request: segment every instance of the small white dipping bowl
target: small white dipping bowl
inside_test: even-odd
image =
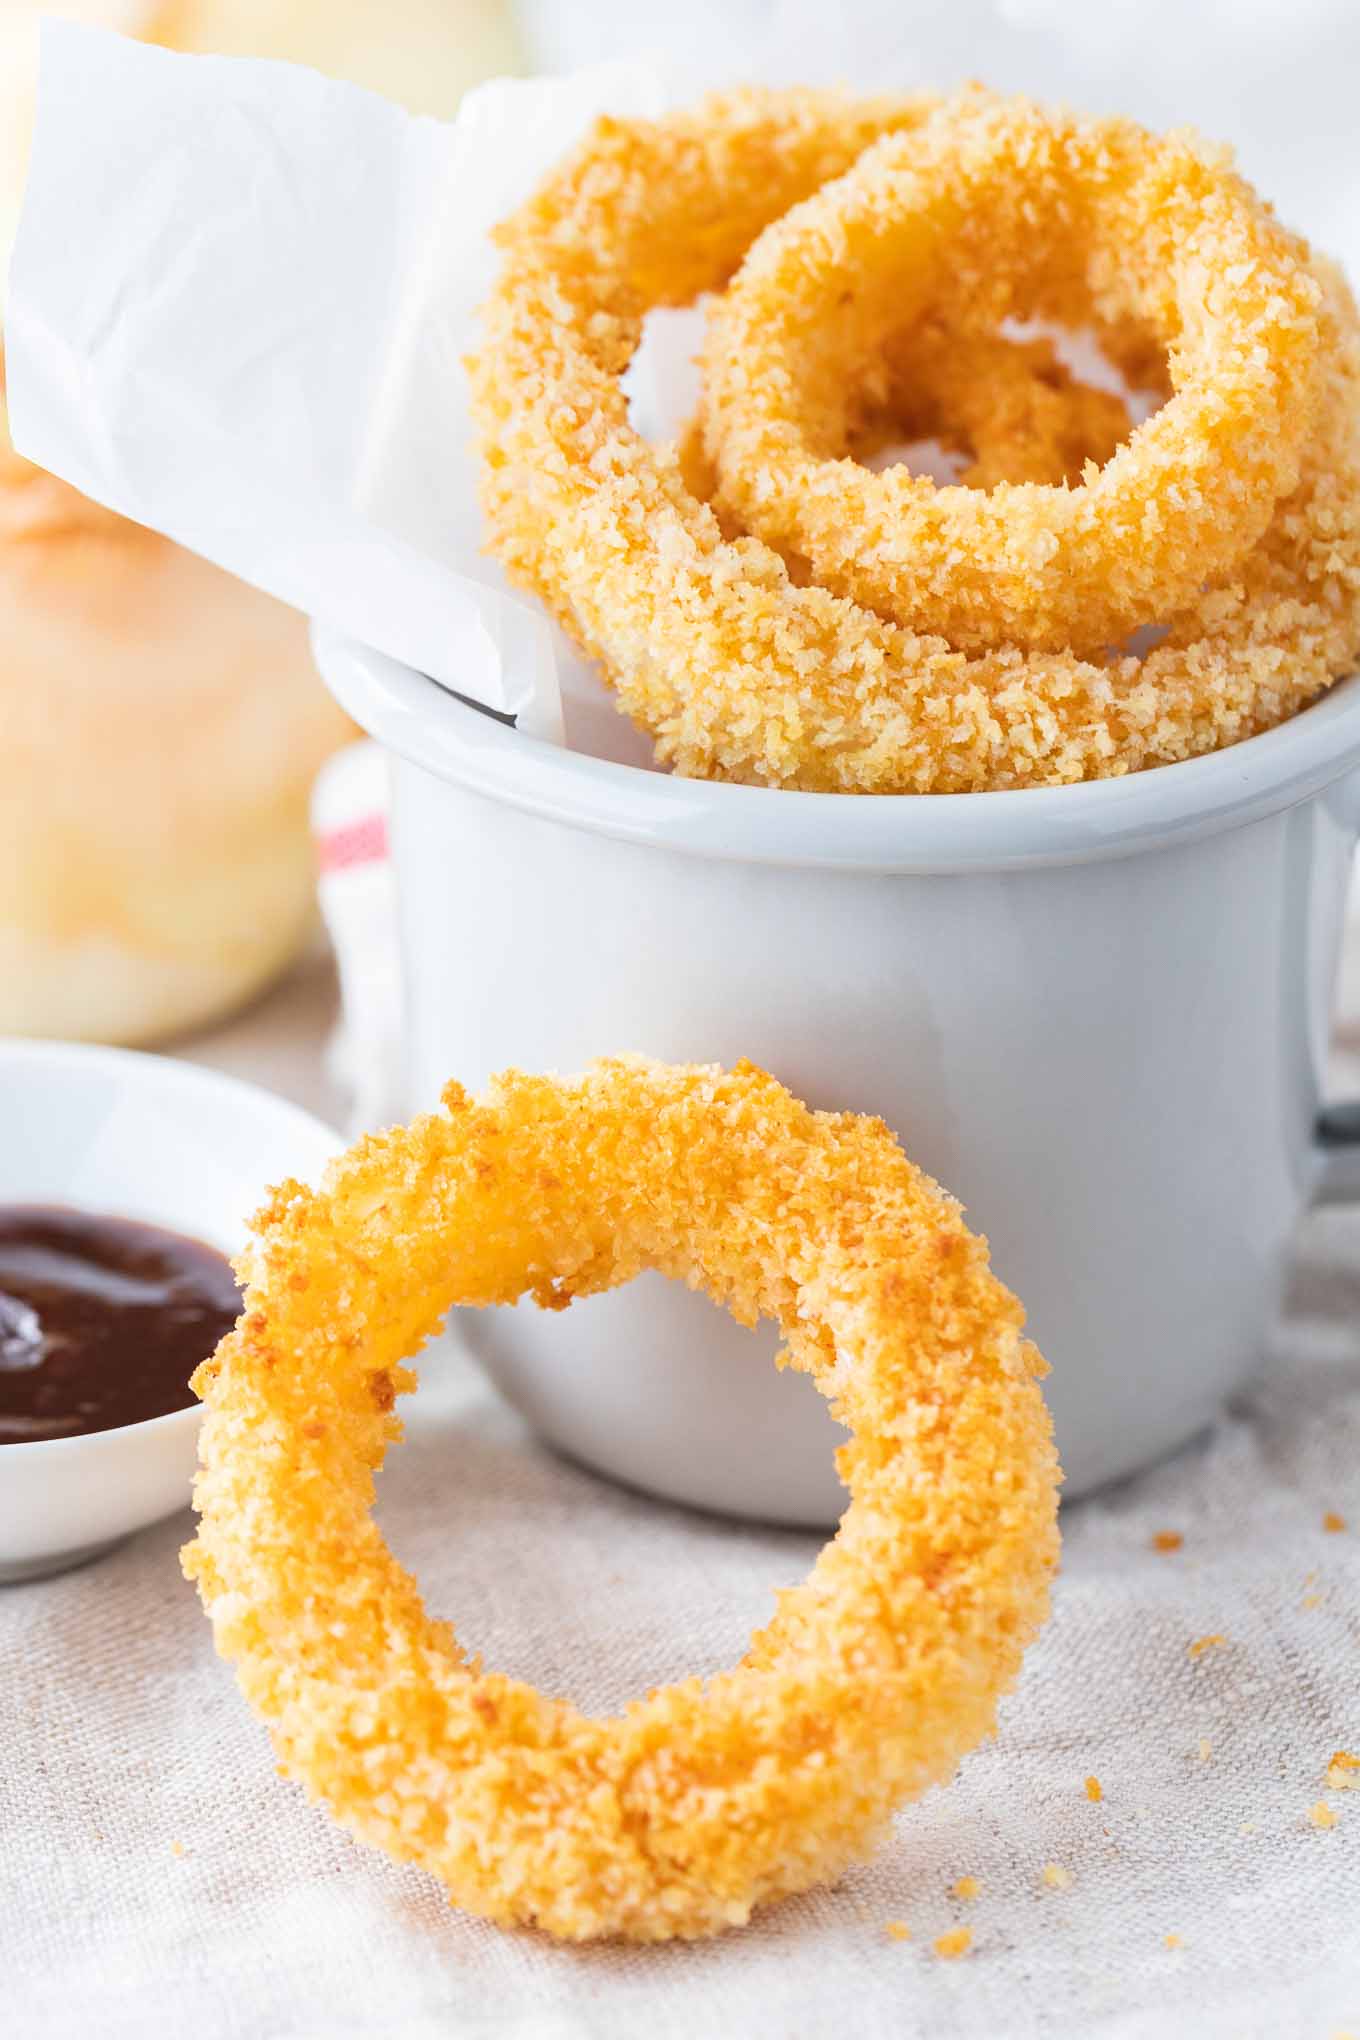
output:
[[[246,1223],[269,1185],[291,1174],[311,1182],[343,1144],[336,1133],[292,1104],[253,1086],[167,1058],[98,1047],[0,1039],[0,1202],[62,1205],[159,1224],[233,1254],[244,1244]],[[201,1411],[195,1406],[140,1423],[69,1438],[0,1445],[0,1583],[15,1583],[78,1564],[189,1503]]]

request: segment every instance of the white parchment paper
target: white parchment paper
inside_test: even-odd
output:
[[[44,25],[37,118],[26,196],[10,272],[6,340],[11,427],[18,450],[109,507],[158,530],[331,626],[360,638],[539,735],[561,740],[563,682],[581,678],[565,640],[482,553],[462,361],[496,260],[487,234],[600,113],[651,113],[662,101],[650,66],[604,66],[560,80],[496,81],[469,95],[454,123],[410,116],[381,98],[291,64],[177,55],[69,22]]]

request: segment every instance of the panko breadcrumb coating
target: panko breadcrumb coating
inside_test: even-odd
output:
[[[1062,482],[1079,480],[1087,462],[1104,463],[1133,430],[1127,403],[1120,396],[1076,378],[1060,359],[1052,338],[970,333],[932,318],[901,337],[885,352],[882,375],[867,382],[857,395],[848,443],[857,460],[867,460],[891,446],[930,440],[965,460],[959,483],[971,489],[988,489],[999,481]],[[727,538],[742,535],[742,524],[717,501],[719,482],[704,440],[701,413],[688,424],[677,449],[685,484],[696,498],[713,506]],[[796,581],[808,580],[807,564],[788,553],[782,554]]]
[[[976,493],[1004,483],[1062,484],[1079,482],[1088,463],[1102,468],[1134,430],[1126,401],[1114,392],[1078,379],[1063,363],[1050,336],[1010,337],[998,332],[976,332],[930,317],[885,344],[878,374],[866,373],[846,396],[846,446],[860,463],[893,442],[932,440],[966,459],[958,485]]]
[[[920,126],[930,108],[920,101],[889,106],[806,93],[736,94],[657,121],[604,121],[498,233],[505,261],[484,312],[482,347],[469,366],[492,551],[600,661],[624,711],[653,736],[659,759],[685,775],[818,790],[937,793],[1061,783],[1124,773],[1204,753],[1273,726],[1324,690],[1360,653],[1360,360],[1355,309],[1338,275],[1318,265],[1324,360],[1316,421],[1302,455],[1299,481],[1252,550],[1165,624],[1165,637],[1147,653],[1086,660],[1069,651],[1030,654],[1004,643],[974,657],[895,625],[817,585],[798,586],[778,553],[749,536],[728,540],[714,511],[689,489],[677,448],[649,446],[632,427],[620,381],[652,305],[684,303],[724,285],[759,229],[850,163],[878,133]]]
[[[477,1100],[451,1084],[441,1112],[358,1143],[313,1192],[285,1182],[255,1222],[242,1320],[194,1379],[207,1405],[196,1499],[202,1522],[185,1558],[247,1699],[271,1727],[283,1767],[355,1834],[441,1878],[454,1903],[499,1922],[531,1922],[564,1939],[699,1937],[745,1921],[755,1905],[833,1877],[874,1847],[893,1808],[944,1777],[985,1733],[1045,1613],[1056,1554],[1056,1457],[1020,1307],[995,1278],[956,1204],[911,1165],[881,1121],[809,1111],[758,1069],[666,1066],[631,1058],[600,1063],[570,1081],[505,1073]],[[389,1551],[372,1518],[373,1474],[400,1429],[393,1400],[415,1384],[405,1359],[439,1328],[451,1304],[508,1304],[527,1292],[550,1309],[621,1283],[649,1267],[705,1290],[747,1324],[767,1314],[853,1435],[838,1458],[852,1501],[806,1583],[785,1592],[737,1670],[656,1690],[611,1719],[597,1719],[469,1659]]]
[[[1033,650],[1098,649],[1186,604],[1263,535],[1277,499],[1293,490],[1318,391],[1319,291],[1305,256],[1218,152],[1183,134],[1158,137],[1129,121],[1088,119],[970,92],[908,134],[889,136],[761,236],[712,310],[705,360],[705,435],[724,507],[769,544],[807,558],[817,582],[911,629],[943,635],[958,649],[987,652],[1002,640]],[[1075,488],[1002,483],[989,493],[944,486],[898,467],[877,475],[845,456],[856,390],[882,361],[887,337],[944,300],[955,325],[989,331],[1010,316],[1143,329],[1168,350],[1172,397],[1106,464]]]

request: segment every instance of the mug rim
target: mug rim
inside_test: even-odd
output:
[[[574,751],[527,734],[383,653],[315,623],[312,648],[323,678],[345,711],[395,756],[469,792],[557,823],[679,854],[754,863],[904,874],[994,872],[1100,861],[1171,846],[1244,825],[1308,798],[1360,766],[1360,672],[1337,682],[1317,701],[1268,731],[1204,756],[1115,778],[1051,787],[953,794],[858,794],[810,792],[683,778]]]

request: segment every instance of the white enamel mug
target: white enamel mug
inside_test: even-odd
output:
[[[317,654],[335,694],[393,758],[393,835],[406,985],[411,1104],[430,1104],[449,1076],[474,1086],[500,1066],[570,1070],[601,1054],[633,1049],[671,1060],[756,1060],[814,1105],[881,1113],[919,1163],[963,1200],[1053,1369],[1047,1386],[1071,1496],[1134,1471],[1205,1427],[1262,1360],[1293,1225],[1307,1202],[1342,1185],[1343,1153],[1326,1158],[1318,1127],[1331,995],[1360,805],[1360,675],[1284,726],[1216,755],[1118,780],[1016,793],[923,797],[816,795],[680,780],[527,739],[386,658],[323,636]],[[821,1525],[841,1513],[832,1421],[807,1380],[773,1368],[774,1336],[744,1331],[682,1287],[650,1277],[556,1315],[532,1307],[465,1314],[465,1338],[504,1392],[552,1444],[607,1474],[674,1500],[771,1520]]]

